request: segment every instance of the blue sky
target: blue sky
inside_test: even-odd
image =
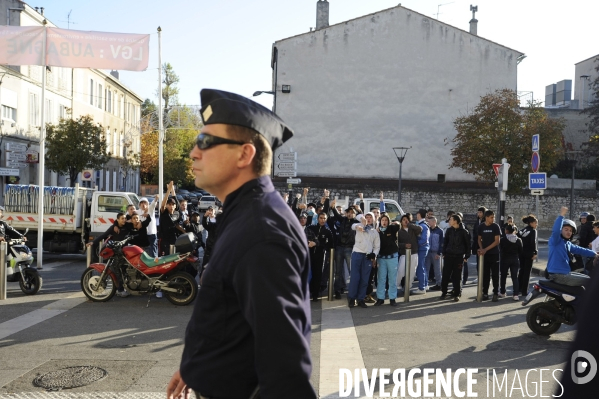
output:
[[[316,0],[173,0],[169,1],[139,0],[33,0],[27,3],[33,7],[44,7],[46,17],[59,27],[67,28],[67,16],[70,11],[71,29],[131,33],[151,33],[150,66],[146,72],[121,72],[121,80],[142,97],[157,101],[158,62],[157,27],[162,27],[162,62],[170,62],[180,77],[180,103],[199,104],[199,89],[209,87],[236,92],[249,97],[257,90],[270,90],[272,72],[270,66],[271,47],[274,41],[306,32],[315,25]],[[574,79],[574,63],[599,54],[599,49],[596,45],[596,19],[599,14],[599,2],[594,0],[546,1],[536,0],[402,0],[401,5],[423,14],[437,19],[467,31],[471,17],[470,4],[478,5],[478,35],[524,53],[528,56],[518,67],[518,91],[533,91],[536,100],[544,100],[544,86],[565,79]],[[330,0],[330,25],[399,5],[398,0]],[[254,98],[268,107],[272,107],[272,95],[264,95]]]

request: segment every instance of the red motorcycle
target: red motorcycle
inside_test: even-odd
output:
[[[81,286],[84,293],[90,300],[97,302],[104,302],[110,300],[115,294],[117,290],[117,274],[114,270],[121,270],[122,284],[131,294],[136,295],[150,294],[161,290],[168,300],[175,305],[187,305],[193,301],[197,295],[198,285],[193,275],[197,269],[198,258],[194,256],[193,234],[189,233],[179,236],[175,244],[176,252],[156,259],[147,255],[142,248],[134,245],[126,246],[133,237],[129,237],[121,241],[114,241],[108,240],[100,252],[100,256],[106,263],[93,263],[84,272],[81,278]]]

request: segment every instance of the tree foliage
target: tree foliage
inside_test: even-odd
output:
[[[110,158],[106,153],[106,143],[104,135],[104,130],[100,124],[94,123],[91,116],[86,115],[75,119],[61,119],[58,125],[46,124],[46,143],[47,149],[45,163],[47,169],[63,175],[68,175],[70,179],[70,186],[74,187],[78,174],[85,168],[101,169]]]
[[[599,155],[599,75],[594,81],[590,83],[590,89],[593,95],[588,107],[583,109],[582,113],[588,115],[589,121],[586,123],[587,131],[589,135],[589,141],[583,144],[583,149],[585,153],[586,157],[590,157],[594,161]],[[594,61],[597,62],[596,71],[599,72],[599,57]]]
[[[162,97],[164,101],[164,111],[168,110],[170,106],[176,105],[178,102],[178,97],[179,91],[178,87],[176,87],[179,82],[179,77],[174,71],[173,66],[169,63],[164,63],[162,67],[163,69],[163,80]]]
[[[532,103],[526,108],[520,108],[517,94],[513,90],[503,89],[481,97],[480,102],[469,115],[457,117],[454,122],[457,134],[453,139],[445,139],[446,145],[451,145],[452,162],[449,168],[459,168],[481,181],[495,181],[496,177],[492,167],[492,163],[500,163],[502,158],[506,158],[511,166],[509,170],[509,191],[515,193],[527,187],[532,153],[531,148],[533,134],[540,134],[541,149],[540,154],[542,170],[548,170],[555,166],[562,157],[563,151],[562,133],[565,123],[563,119],[550,119],[538,103]]]

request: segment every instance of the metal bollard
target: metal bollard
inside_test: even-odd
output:
[[[404,301],[405,303],[409,302],[409,299],[411,287],[411,250],[410,248],[406,248],[405,261],[405,266],[404,289]]]
[[[6,271],[7,266],[6,265],[7,243],[3,240],[0,244],[0,300],[5,300],[7,295],[7,286],[6,288],[7,283],[6,278],[7,278]]]
[[[330,267],[329,274],[328,295],[328,300],[331,301],[335,298],[333,297],[334,293],[334,262],[334,250],[332,247],[330,250]]]
[[[86,246],[86,260],[87,266],[88,268],[91,264],[92,254],[92,246],[88,246],[87,248]]]
[[[483,286],[484,264],[484,255],[479,255],[478,258],[479,262],[478,275],[477,298],[477,302],[482,302],[483,294]]]
[[[169,254],[174,254],[175,252],[175,245],[170,245],[169,250]]]

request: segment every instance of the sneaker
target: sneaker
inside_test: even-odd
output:
[[[429,288],[431,289],[429,290],[433,291],[437,291],[441,290],[441,287],[439,285],[435,285]]]
[[[473,284],[477,284],[478,282],[478,278],[475,278],[472,282]]]
[[[374,303],[376,302],[374,298],[370,295],[367,295],[365,298],[364,302],[367,303]]]
[[[492,301],[493,302],[498,302],[498,296],[497,294],[493,294]]]
[[[336,293],[335,291],[335,299],[341,299],[341,293],[337,291]]]
[[[374,305],[375,306],[380,306],[384,304],[384,300],[378,299]]]
[[[162,291],[157,291],[156,294],[156,298],[162,298],[163,296],[163,295]]]
[[[518,301],[520,300],[519,295],[514,295],[513,298],[514,301]]]
[[[447,299],[447,295],[446,294],[442,294],[439,299],[439,300],[443,300]]]
[[[454,302],[458,302],[460,301],[460,297],[458,296],[453,296],[452,298]]]
[[[484,301],[490,300],[489,299],[489,295],[488,294],[483,294],[482,299]]]
[[[117,291],[117,296],[123,298],[127,297],[131,295],[128,291],[124,290],[122,291]]]
[[[348,307],[352,308],[355,307],[356,303],[355,299],[348,298]]]
[[[418,289],[413,292],[414,295],[421,295],[426,294],[426,290],[425,290]]]
[[[500,298],[505,298],[506,296],[506,294],[504,293],[499,293],[498,296]]]
[[[397,306],[396,300],[395,299],[391,299],[390,302],[390,306],[394,306],[393,307]]]
[[[369,306],[367,305],[366,304],[364,300],[360,301],[358,301],[358,306],[362,308],[366,308]]]

